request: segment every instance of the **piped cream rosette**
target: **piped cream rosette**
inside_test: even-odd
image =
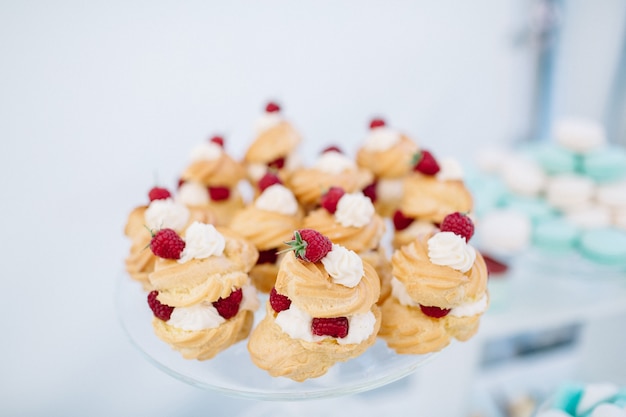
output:
[[[336,151],[327,151],[322,154],[311,167],[303,167],[295,170],[286,183],[293,192],[300,203],[307,211],[315,207],[323,193],[333,186],[337,186],[342,188],[349,193],[361,190],[373,181],[373,176],[370,172],[357,166],[354,161],[341,153]]]
[[[381,292],[379,304],[390,294],[391,265],[385,249],[381,244],[381,240],[385,232],[385,223],[381,216],[375,213],[375,209],[370,199],[365,196],[361,191],[345,194],[338,200],[334,214],[329,212],[327,208],[322,207],[311,212],[304,218],[302,227],[316,230],[328,237],[331,241],[357,253],[363,260],[374,267],[381,281]]]
[[[402,198],[404,178],[411,172],[412,157],[418,149],[418,145],[407,136],[388,127],[384,125],[371,128],[371,129],[362,146],[356,154],[356,162],[358,166],[368,170],[374,175],[376,182],[376,193],[377,197],[375,205],[378,213],[385,217],[390,217],[399,205]]]
[[[284,248],[284,243],[290,239],[294,230],[298,229],[302,220],[303,213],[291,191],[279,183],[265,189],[252,204],[235,214],[230,224],[230,229],[236,232],[253,243],[260,253],[264,254],[250,272],[250,277],[254,285],[262,292],[269,293],[274,285],[278,272],[278,266],[282,257],[278,252]]]
[[[154,270],[156,258],[148,248],[151,238],[151,232],[164,228],[170,228],[178,232],[182,231],[194,221],[205,221],[213,218],[210,212],[191,209],[181,202],[170,198],[153,200],[148,206],[141,206],[134,209],[130,214],[125,227],[125,235],[130,238],[131,242],[129,253],[125,260],[126,270],[132,278],[140,282],[146,291],[152,289],[147,276]]]
[[[449,344],[452,338],[465,341],[475,334],[478,328],[480,315],[488,308],[487,271],[485,263],[480,253],[467,243],[464,238],[451,232],[439,232],[428,235],[424,235],[396,251],[392,257],[392,295],[382,304],[383,320],[380,336],[385,339],[388,345],[399,353],[422,354],[441,350]]]
[[[381,319],[380,310],[375,304],[379,296],[380,284],[374,268],[361,260],[357,254],[333,243],[332,250],[320,261],[315,263],[297,259],[293,252],[288,252],[282,260],[275,288],[276,293],[290,301],[289,307],[278,312],[272,306],[272,293],[266,307],[267,315],[252,332],[247,345],[253,362],[274,377],[283,376],[298,381],[318,377],[326,373],[335,363],[345,361],[360,355],[375,342]],[[342,320],[346,327],[346,333],[341,337],[314,334],[314,323],[323,320]]]
[[[273,111],[266,111],[257,121],[255,127],[257,136],[246,151],[243,161],[248,178],[252,184],[256,184],[270,169],[277,171],[283,182],[288,177],[291,171],[298,163],[295,153],[297,147],[301,141],[301,136],[291,124],[283,118],[277,105]]]
[[[176,350],[180,351],[184,358],[204,360],[210,358],[231,345],[247,337],[253,322],[253,313],[259,306],[255,288],[251,285],[247,273],[255,263],[258,253],[251,243],[227,229],[216,229],[214,226],[195,222],[185,230],[185,247],[179,259],[168,259],[158,258],[153,272],[149,275],[150,283],[158,293],[157,298],[160,303],[173,309],[170,317],[167,321],[154,317],[152,322],[156,335]],[[234,311],[225,318],[215,305],[224,301],[235,304]]]

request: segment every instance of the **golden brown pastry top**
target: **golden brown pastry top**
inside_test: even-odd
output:
[[[305,206],[311,206],[317,204],[324,193],[332,186],[337,186],[343,188],[346,193],[349,193],[361,190],[373,181],[373,176],[369,171],[362,169],[351,170],[347,169],[340,173],[336,174],[321,171],[318,169],[310,167],[311,168],[302,168],[295,170],[288,179],[286,184],[293,192],[300,203]]]
[[[342,225],[336,221],[335,216],[322,207],[311,212],[304,218],[302,227],[316,230],[329,238],[332,242],[343,246],[358,253],[370,250],[377,248],[385,231],[385,224],[383,219],[379,215],[374,215],[369,223],[362,227],[347,227]]]
[[[401,177],[411,172],[413,155],[419,150],[418,145],[405,135],[401,135],[400,140],[390,148],[384,151],[373,151],[363,148],[358,151],[356,157],[356,161],[358,165],[371,171],[376,177],[387,178],[396,178]]]
[[[472,197],[469,191],[461,180],[441,180],[434,176],[422,175],[418,173],[414,173],[405,179],[404,194],[400,207],[403,213],[408,216],[437,223],[441,223],[446,215],[456,212],[466,213],[471,211],[473,207],[473,202]]]
[[[253,243],[261,251],[272,249],[284,246],[284,242],[291,240],[294,230],[299,229],[303,214],[300,209],[296,215],[289,215],[266,210],[260,209],[253,205],[250,205],[235,214],[229,225],[230,229],[236,232]]]
[[[176,260],[157,258],[153,272],[149,276],[150,283],[159,293],[158,299],[163,303],[174,307],[187,306],[203,300],[214,301],[222,297],[226,297],[231,293],[233,288],[239,288],[248,282],[248,272],[255,264],[259,254],[253,244],[233,232],[223,228],[217,228],[224,237],[226,242],[223,256],[212,256],[202,259],[192,259],[184,263],[180,263]]]
[[[484,295],[487,287],[487,271],[484,259],[476,250],[476,259],[471,269],[464,273],[447,266],[441,266],[432,263],[428,255],[428,239],[433,235],[424,235],[419,237],[412,242],[395,251],[392,257],[393,276],[404,285],[409,296],[417,303],[427,306],[436,306],[442,308],[452,308],[460,305],[470,300],[475,301]]]
[[[245,153],[244,160],[247,163],[257,163],[266,164],[275,160],[293,153],[295,149],[302,139],[299,134],[287,121],[283,121],[268,129],[261,132],[253,142]]]
[[[359,284],[352,288],[334,283],[321,262],[314,263],[300,260],[296,258],[293,252],[287,252],[283,258],[277,278],[275,286],[277,292],[286,296],[300,308],[313,317],[329,317],[348,316],[354,314],[367,312],[378,299],[380,294],[380,281],[373,267],[367,263],[363,262],[364,274]]]
[[[204,159],[195,161],[190,164],[181,175],[181,178],[186,181],[194,181],[202,184],[206,186],[218,186],[235,187],[245,176],[245,170],[241,163],[235,160],[223,151],[219,158],[212,160]]]

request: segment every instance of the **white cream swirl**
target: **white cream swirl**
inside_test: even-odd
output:
[[[177,307],[173,310],[169,320],[168,319],[167,324],[180,329],[190,331],[198,331],[210,328],[216,328],[221,324],[225,322],[225,320],[218,312],[212,303],[204,301],[187,307]]]
[[[471,269],[475,261],[476,255],[476,251],[472,246],[467,244],[464,238],[452,232],[439,232],[432,236],[428,241],[428,255],[430,260],[433,264],[450,267],[461,272],[466,272]]]
[[[396,131],[386,127],[378,127],[373,129],[365,140],[364,144],[364,148],[369,151],[383,151],[387,150],[396,144],[401,139],[401,135]]]
[[[266,112],[261,116],[257,119],[254,127],[257,134],[260,134],[269,129],[279,124],[284,120],[280,113],[276,112]]]
[[[170,198],[166,199],[161,199],[152,201],[144,214],[144,219],[147,227],[151,230],[156,230],[166,228],[170,228],[179,231],[183,229],[188,222],[190,214],[188,208],[184,205],[174,201]]]
[[[340,174],[345,171],[356,171],[356,165],[354,161],[341,153],[334,151],[329,151],[323,153],[316,161],[313,167],[318,170],[330,174]]]
[[[347,344],[354,344],[361,343],[367,339],[374,331],[376,320],[374,314],[370,311],[360,314],[355,314],[348,317],[348,334],[343,338],[336,339],[338,343],[342,345]]]
[[[192,162],[202,161],[204,160],[211,161],[219,159],[223,153],[223,148],[219,145],[213,142],[205,142],[193,148],[190,154],[190,158]]]
[[[436,174],[436,178],[440,181],[464,180],[464,174],[463,169],[461,165],[456,159],[448,157],[449,158],[441,158],[437,161],[440,167],[440,171]]]
[[[210,200],[208,191],[206,187],[201,184],[197,182],[191,181],[186,181],[179,187],[177,195],[177,200],[182,203],[188,206],[200,206],[207,205]]]
[[[340,245],[332,244],[332,250],[321,260],[326,270],[335,283],[351,288],[358,285],[364,273],[363,261],[356,253]]]
[[[222,256],[225,248],[225,237],[217,231],[213,225],[202,223],[196,221],[187,228],[185,235],[185,247],[181,253],[181,257],[177,262],[184,263],[192,259],[203,259],[212,256]]]
[[[372,201],[361,192],[355,192],[353,193],[344,194],[338,201],[336,211],[334,215],[336,221],[345,227],[362,227],[370,223],[375,212],[375,209]]]
[[[280,184],[274,184],[264,190],[254,203],[255,207],[259,209],[289,215],[295,215],[298,210],[298,204],[296,199],[291,190]]]
[[[397,299],[400,304],[406,306],[419,307],[419,303],[415,302],[409,295],[404,284],[395,277],[392,277],[390,282],[391,286],[391,295]]]

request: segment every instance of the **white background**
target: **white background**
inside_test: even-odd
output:
[[[128,211],[145,201],[147,190],[157,181],[171,187],[185,164],[190,148],[213,133],[225,134],[229,151],[239,157],[253,138],[252,124],[269,98],[277,100],[307,140],[301,151],[305,160],[327,144],[339,143],[351,154],[359,146],[371,116],[380,115],[430,149],[466,160],[481,146],[511,143],[527,133],[533,82],[533,55],[528,46],[515,46],[513,41],[527,23],[528,2],[488,0],[466,2],[422,1],[215,2],[206,1],[82,2],[0,2],[0,244],[1,276],[0,415],[70,416],[235,414],[256,404],[232,400],[185,385],[149,365],[129,343],[118,324],[114,304],[114,290],[128,246],[122,232]],[[558,91],[568,91],[568,99],[555,106],[558,111],[602,117],[608,82],[613,70],[624,8],[619,1],[604,1],[595,9],[576,1],[569,10],[581,9],[577,23],[599,42],[589,44],[574,38],[562,52],[577,58],[577,72],[565,65]],[[605,24],[584,17],[596,14]],[[602,55],[595,45],[604,44]]]

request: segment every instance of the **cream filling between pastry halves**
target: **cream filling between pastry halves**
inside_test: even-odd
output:
[[[300,339],[309,342],[318,342],[333,337],[313,335],[311,328],[313,318],[304,311],[296,306],[292,303],[289,309],[279,312],[276,317],[275,322],[284,332],[294,339]],[[374,314],[370,311],[365,313],[348,316],[348,334],[343,338],[334,338],[340,345],[349,344],[356,344],[361,343],[367,339],[374,331],[376,320]]]
[[[168,325],[182,330],[193,331],[199,331],[211,328],[216,328],[226,321],[218,312],[211,302],[204,301],[187,307],[177,307],[173,310],[170,318],[167,322]],[[257,297],[255,288],[251,285],[244,285],[242,288],[242,300],[239,307],[239,311],[245,310],[254,311],[258,309],[259,305],[259,301]]]
[[[456,317],[468,317],[477,315],[486,311],[488,304],[488,297],[486,291],[477,301],[465,303],[451,309],[448,315]],[[391,282],[392,294],[403,306],[418,307],[421,305],[411,298],[402,282],[395,277],[392,277]]]

